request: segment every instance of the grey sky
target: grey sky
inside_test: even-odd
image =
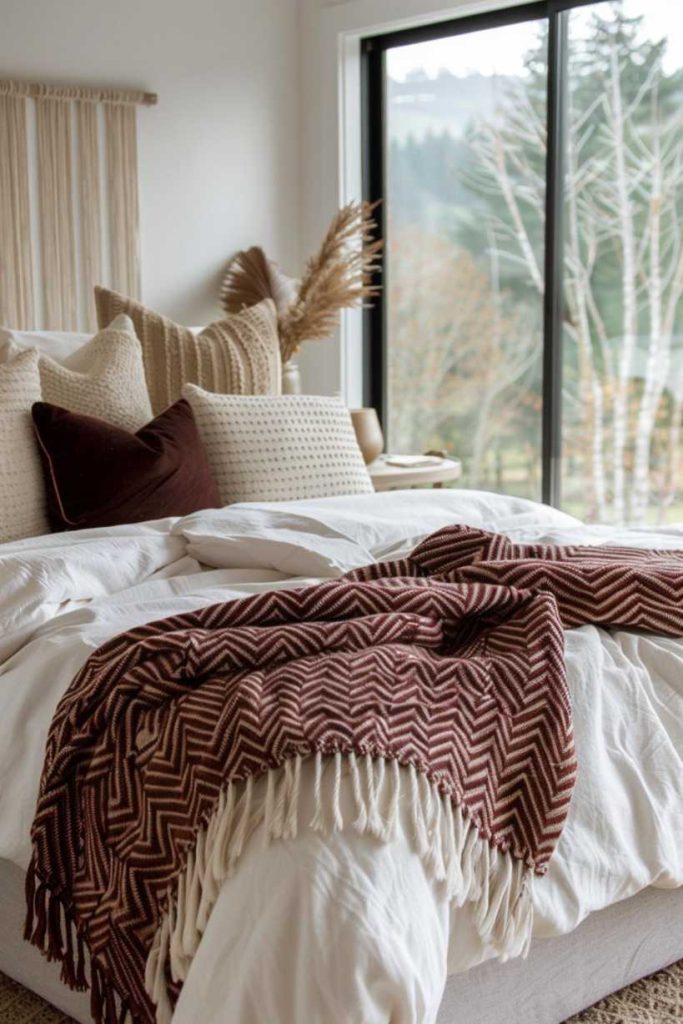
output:
[[[430,77],[435,77],[443,68],[461,77],[475,71],[485,75],[517,75],[523,72],[522,57],[537,37],[538,27],[536,23],[525,23],[436,41],[397,48],[389,52],[386,60],[390,76],[401,81],[413,70],[424,69]],[[622,0],[622,8],[630,15],[645,14],[644,35],[650,38],[668,37],[668,51],[665,67],[668,72],[683,67],[683,4],[678,0]],[[576,10],[572,15],[575,31],[580,31],[580,24],[589,18],[589,9]]]

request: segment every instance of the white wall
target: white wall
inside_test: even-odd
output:
[[[139,111],[139,144],[143,299],[151,306],[185,323],[204,323],[218,313],[217,290],[227,258],[239,248],[258,243],[290,273],[299,273],[302,260],[315,248],[339,203],[360,196],[358,60],[360,38],[366,34],[500,6],[503,0],[309,0],[0,0],[0,76],[138,88],[159,92],[159,106]],[[306,390],[327,393],[343,391],[352,405],[360,402],[360,317],[350,316],[343,335],[327,343],[306,345],[301,360]]]
[[[302,0],[302,29],[304,42],[302,80],[302,246],[305,253],[314,247],[338,204],[361,196],[360,149],[360,98],[359,89],[360,39],[364,36],[507,6],[516,6],[525,0],[397,0]],[[301,360],[306,388],[327,393],[342,391],[350,405],[359,405],[362,399],[360,372],[360,317],[347,315],[341,335],[330,344],[307,346]]]
[[[218,312],[217,296],[221,272],[228,257],[237,249],[258,242],[287,269],[298,269],[300,209],[299,0],[0,0],[0,77],[141,88],[159,93],[159,106],[139,109],[139,150],[143,299],[155,308],[186,323],[205,323]]]

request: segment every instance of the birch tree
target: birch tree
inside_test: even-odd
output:
[[[672,340],[681,327],[683,284],[681,225],[683,214],[683,85],[680,74],[667,76],[663,69],[664,43],[643,40],[640,19],[625,19],[617,3],[593,17],[591,35],[573,56],[570,70],[571,94],[566,155],[565,342],[574,348],[579,375],[578,396],[585,425],[584,437],[590,440],[591,514],[602,520],[644,522],[655,498],[652,482],[656,435],[666,435],[668,490],[660,488],[660,499],[672,504],[671,483],[678,475],[680,423],[666,429],[666,415],[680,416],[680,406],[668,390]],[[465,176],[470,186],[491,208],[499,241],[499,258],[525,274],[529,290],[540,298],[545,290],[538,247],[544,224],[544,182],[538,178],[545,154],[543,90],[531,75],[521,88],[512,90],[493,119],[474,125],[469,140],[474,159]],[[537,56],[528,65],[537,69],[542,62]]]

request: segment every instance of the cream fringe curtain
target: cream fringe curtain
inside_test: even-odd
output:
[[[29,199],[26,111],[24,101],[13,96],[0,94],[0,321],[24,326],[35,321],[33,273],[31,254],[31,233]]]
[[[93,285],[103,283],[134,298],[139,296],[139,265],[136,107],[157,103],[155,94],[123,90],[54,86],[0,80],[0,323],[17,328],[94,329]]]
[[[89,295],[93,286],[93,281],[102,281],[102,244],[100,166],[97,109],[95,103],[79,100],[76,104],[76,112],[78,133],[80,230],[81,252],[81,286],[83,294]],[[94,303],[87,302],[85,327],[95,330],[97,324]]]
[[[76,263],[71,156],[72,139],[71,130],[71,109],[69,104],[59,100],[42,100],[36,106],[39,209],[44,316],[46,326],[75,331],[78,325],[78,307],[76,289]]]
[[[111,260],[111,280],[114,289],[128,296],[137,297],[139,293],[138,240],[138,189],[137,172],[136,116],[135,107],[123,105],[107,105],[105,112],[105,129],[108,156],[109,229]]]

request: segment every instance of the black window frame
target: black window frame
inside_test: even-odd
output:
[[[487,12],[367,37],[361,40],[362,167],[363,195],[366,200],[378,203],[375,215],[380,237],[384,237],[385,223],[383,201],[385,193],[386,89],[385,56],[388,49],[534,20],[548,20],[547,143],[543,322],[542,447],[542,502],[559,507],[561,502],[562,350],[564,231],[563,202],[564,138],[568,56],[567,38],[568,12],[576,8],[596,5],[607,0],[536,0],[516,7],[503,7]],[[386,315],[384,295],[383,290],[371,307],[365,310],[363,328],[363,403],[376,407],[381,423],[385,423],[387,405],[386,380]],[[376,284],[383,284],[384,260],[378,268]]]

